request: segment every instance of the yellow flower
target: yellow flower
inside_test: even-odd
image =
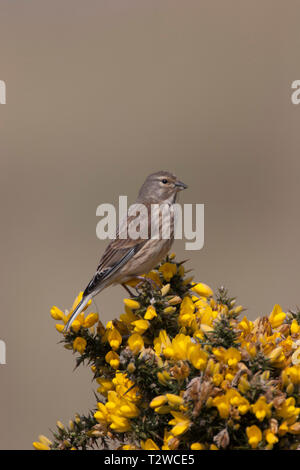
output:
[[[245,316],[238,325],[238,328],[242,330],[243,330],[244,333],[250,333],[252,331],[253,327],[253,322],[249,321],[246,316]]]
[[[270,443],[273,447],[273,445],[278,442],[278,437],[269,429],[268,428],[265,432],[265,438],[269,445]]]
[[[294,334],[298,334],[300,330],[300,327],[296,319],[294,319],[291,324],[290,329],[292,335]]]
[[[238,388],[241,393],[245,394],[250,388],[250,384],[245,375],[243,375],[240,379],[239,381]]]
[[[165,404],[168,401],[166,396],[162,395],[156,397],[151,401],[149,406],[152,408],[156,408],[161,406]]]
[[[251,406],[251,409],[253,413],[259,421],[263,421],[267,416],[268,419],[271,415],[271,411],[272,403],[268,404],[266,401],[266,397],[264,396],[260,396],[256,403]]]
[[[167,399],[169,404],[176,407],[182,405],[183,403],[183,398],[177,395],[168,393],[167,392],[166,397]]]
[[[295,407],[296,402],[294,397],[291,397],[286,399],[284,403],[276,410],[278,415],[279,416],[285,419],[288,419],[293,418],[298,416],[300,412],[300,408]]]
[[[169,381],[171,380],[171,376],[170,375],[167,371],[162,371],[164,372],[157,372],[157,375],[159,383],[163,385],[168,385]]]
[[[128,344],[129,348],[133,351],[134,354],[138,354],[143,348],[144,347],[144,343],[143,339],[141,335],[137,333],[135,333],[131,335],[128,340]]]
[[[218,373],[215,373],[213,376],[213,383],[217,386],[219,386],[222,382],[224,379],[223,375]]]
[[[156,285],[161,287],[162,285],[162,283],[159,275],[157,271],[153,270],[148,273],[147,273],[145,277],[154,281]]]
[[[199,295],[205,297],[209,297],[213,296],[213,292],[211,288],[207,285],[203,283],[199,283],[195,285],[194,285],[192,289],[191,290],[195,292]]]
[[[80,337],[77,337],[73,342],[73,349],[78,351],[82,355],[86,347],[87,343],[87,342],[84,338]]]
[[[231,389],[227,391],[226,395],[231,405],[236,406],[240,414],[245,415],[243,414],[247,413],[250,408],[250,404],[246,398],[241,396],[238,391],[234,389]]]
[[[129,299],[125,298],[124,300],[123,298],[124,305],[133,310],[140,308],[140,303],[138,301],[131,299]]]
[[[148,321],[143,319],[140,319],[133,322],[132,321],[132,325],[134,325],[134,331],[139,334],[143,334],[149,327],[149,323]]]
[[[165,285],[164,285],[161,290],[161,295],[164,296],[169,292],[170,288],[170,284],[169,283]]]
[[[154,409],[155,412],[159,414],[169,414],[172,408],[170,406],[166,405],[161,405],[163,406],[160,406]]]
[[[183,434],[188,430],[190,426],[190,422],[189,418],[182,413],[180,412],[175,411],[171,411],[171,415],[172,414],[174,419],[170,420],[168,424],[173,425],[173,429],[172,427],[171,432],[174,436],[177,436]]]
[[[220,417],[224,419],[228,418],[230,411],[230,404],[227,397],[224,395],[220,396],[218,396],[212,399],[212,405],[216,407],[218,410]]]
[[[85,319],[83,325],[85,328],[89,328],[91,327],[98,322],[98,314],[96,313],[90,313]]]
[[[176,307],[169,306],[165,308],[164,307],[163,313],[166,314],[171,314],[175,312],[176,312]]]
[[[145,450],[160,450],[160,448],[156,445],[152,439],[148,439],[145,441],[141,441],[140,444],[142,449]]]
[[[278,347],[272,350],[267,356],[271,363],[276,367],[284,367],[285,363],[285,355],[281,346],[278,346]]]
[[[56,320],[63,320],[65,324],[67,322],[67,318],[65,314],[59,308],[55,306],[53,306],[50,311],[52,318]]]
[[[126,417],[115,415],[110,415],[112,423],[110,425],[111,429],[112,429],[117,432],[125,432],[129,431],[131,427],[130,422]]]
[[[269,317],[269,320],[273,328],[276,328],[282,324],[285,319],[286,315],[282,310],[280,306],[276,304],[273,309]]]
[[[217,347],[219,348],[214,348],[212,349],[212,353],[214,354],[218,361],[223,362],[225,359],[225,354],[226,350],[222,347]]]
[[[139,390],[137,386],[133,386],[136,385],[128,378],[126,373],[120,372],[116,372],[116,374],[112,381],[115,387],[116,391],[119,396],[124,396],[125,394],[127,399],[133,402],[137,402],[140,398],[139,394]]]
[[[98,392],[99,393],[105,396],[107,395],[107,392],[114,389],[114,385],[112,381],[106,378],[96,378],[97,381],[100,386],[97,390]]]
[[[144,317],[145,320],[152,320],[155,316],[156,318],[157,314],[155,309],[151,304],[147,309],[145,314]]]
[[[193,450],[205,450],[205,445],[198,442],[194,442],[196,443],[191,444],[190,449]]]
[[[34,443],[33,441],[33,447],[37,450],[50,450],[50,447],[40,442],[35,441]]]
[[[283,421],[280,426],[279,425],[278,432],[279,436],[282,436],[286,434],[289,430],[289,426],[287,421]]]
[[[286,373],[294,385],[295,384],[299,384],[300,382],[300,367],[299,365],[295,365],[286,369]]]
[[[256,348],[254,344],[250,342],[243,342],[242,347],[248,352],[252,359],[253,358],[256,356],[257,352]]]
[[[207,353],[203,350],[199,344],[191,344],[189,348],[188,349],[188,358],[195,368],[199,370],[204,370],[206,366],[208,357]]]
[[[255,425],[246,428],[247,438],[248,436],[248,441],[250,445],[253,449],[257,448],[258,445],[262,439],[262,433],[260,429]]]
[[[177,271],[177,267],[176,264],[170,263],[167,262],[160,266],[159,271],[160,272],[161,272],[164,278],[168,283],[174,275],[175,275]]]
[[[140,412],[137,406],[133,403],[126,399],[121,402],[120,410],[119,408],[119,413],[123,416],[127,418],[132,418],[137,417],[140,413]]]
[[[37,441],[33,442],[33,447],[37,450],[50,450],[52,443],[46,436],[42,435],[41,435],[38,437],[39,441]]]
[[[170,345],[171,345],[171,341],[168,336],[165,330],[160,330],[159,335],[158,337],[154,339],[153,343],[154,345],[154,349],[157,355],[160,355],[165,348]]]
[[[106,423],[110,422],[109,413],[105,405],[101,403],[99,403],[97,404],[98,410],[94,414],[95,419],[100,423],[103,424],[108,424]]]
[[[188,358],[188,351],[189,347],[191,344],[191,337],[180,333],[173,339],[171,345],[165,348],[163,352],[165,356],[165,357],[174,359],[179,360],[184,360]]]
[[[58,420],[56,423],[57,427],[61,430],[64,431],[65,429],[65,428],[64,424],[60,421]]]
[[[108,333],[107,338],[110,345],[113,350],[117,350],[120,346],[122,342],[122,337],[118,330],[114,327],[108,331]]]
[[[60,324],[56,324],[55,326],[57,331],[61,333],[62,333],[64,329],[64,325]]]
[[[224,358],[227,363],[229,366],[230,367],[235,367],[241,359],[241,353],[235,348],[231,347],[225,351],[225,355]]]
[[[179,324],[183,326],[190,326],[195,317],[194,318],[195,305],[191,298],[192,297],[186,296],[183,300],[180,307]]]
[[[114,369],[118,369],[119,365],[120,362],[119,357],[117,353],[113,351],[109,351],[106,355],[105,358],[106,362],[110,364],[110,366]]]

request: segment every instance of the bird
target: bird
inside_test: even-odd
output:
[[[73,322],[90,301],[94,297],[104,289],[111,285],[120,284],[126,288],[125,283],[136,278],[145,280],[142,275],[151,271],[168,253],[174,240],[174,206],[178,192],[189,187],[168,171],[159,171],[148,175],[140,189],[135,203],[129,207],[128,213],[116,231],[116,236],[108,245],[101,258],[95,273],[85,289],[81,300],[74,310],[64,328],[64,332],[68,331]],[[140,236],[132,236],[130,227],[136,227],[136,223],[139,227]],[[169,208],[171,214],[168,219],[164,219],[163,212],[165,207]],[[158,217],[153,217],[152,207],[156,207]],[[147,212],[141,211],[141,206],[145,208]],[[164,222],[169,219],[169,223]]]

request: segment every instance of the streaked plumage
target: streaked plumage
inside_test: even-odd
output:
[[[137,200],[135,204],[129,208],[129,214],[118,229],[116,239],[111,241],[107,247],[100,261],[95,274],[84,291],[82,300],[76,308],[71,317],[66,325],[65,330],[68,330],[70,326],[92,297],[96,295],[109,285],[118,283],[122,284],[133,278],[140,276],[148,272],[156,266],[159,262],[168,252],[174,240],[174,214],[172,210],[172,206],[175,202],[178,191],[187,188],[185,184],[178,180],[176,176],[166,171],[161,171],[152,174],[147,177],[139,192]],[[141,237],[134,239],[129,237],[123,238],[124,233],[128,234],[126,229],[139,215],[130,215],[136,204],[143,204],[148,209],[148,213],[147,217],[139,217],[140,227],[139,233],[147,234],[146,238]],[[161,209],[165,203],[171,208],[170,238],[164,239],[162,234],[167,227],[163,227],[164,220],[162,216]],[[155,230],[153,219],[151,219],[151,204],[160,204],[159,220],[159,235],[158,239],[151,238],[151,230]]]

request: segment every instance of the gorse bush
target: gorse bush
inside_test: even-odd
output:
[[[42,435],[34,445],[36,449],[78,450],[83,449],[210,450],[229,449],[297,449],[299,444],[300,426],[299,416],[300,352],[300,312],[284,313],[278,304],[268,317],[258,318],[253,322],[244,317],[238,318],[243,310],[223,287],[215,295],[206,284],[192,282],[192,278],[186,278],[183,263],[177,262],[172,254],[159,266],[145,277],[145,282],[135,286],[136,296],[124,299],[125,311],[117,320],[111,321],[104,327],[96,313],[81,313],[67,333],[63,333],[64,326],[83,295],[78,296],[70,312],[63,312],[55,306],[51,310],[52,317],[61,322],[55,326],[61,334],[64,345],[76,354],[76,365],[88,364],[98,385],[96,409],[85,416],[78,415],[65,427],[59,420],[52,441]]]

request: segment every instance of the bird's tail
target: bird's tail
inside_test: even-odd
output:
[[[66,332],[68,331],[70,327],[73,322],[82,311],[92,297],[92,295],[88,295],[82,298],[82,299],[77,306],[66,324],[64,330],[62,331]]]

